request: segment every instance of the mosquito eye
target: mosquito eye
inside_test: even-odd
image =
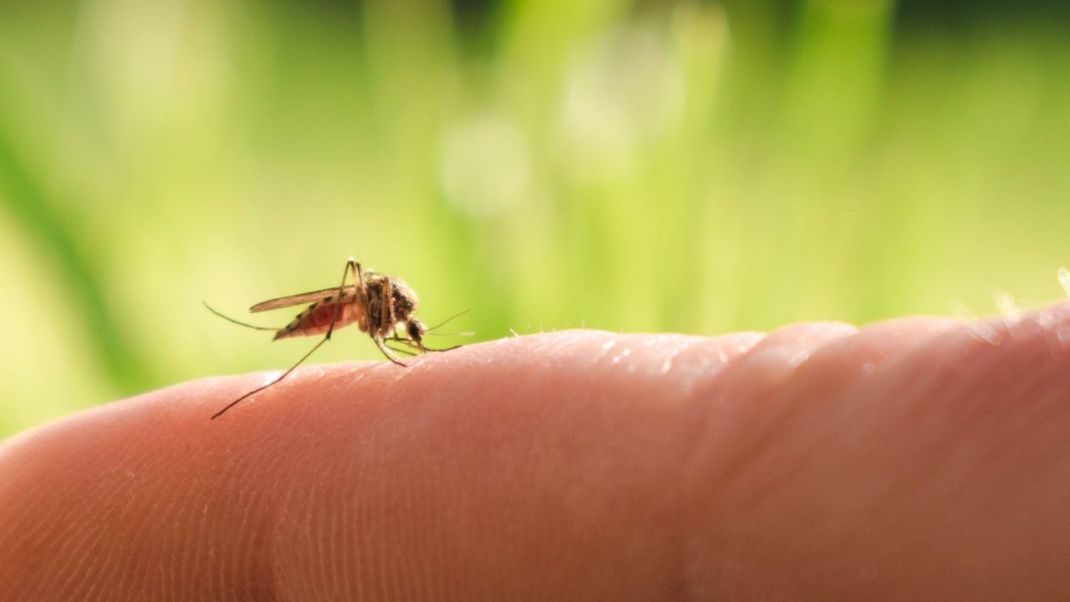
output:
[[[407,326],[409,337],[413,340],[420,341],[422,337],[422,333],[420,328],[418,322],[414,321],[410,321]]]

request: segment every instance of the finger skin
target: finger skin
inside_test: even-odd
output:
[[[1070,358],[1070,305],[1061,305],[1015,321],[964,322],[920,317],[862,328],[825,324],[791,326],[768,335],[744,334],[712,338],[577,331],[508,339],[414,359],[407,370],[385,363],[306,367],[213,421],[208,416],[272,374],[201,380],[87,411],[14,438],[0,448],[0,600],[535,600],[1064,599],[1070,588]]]

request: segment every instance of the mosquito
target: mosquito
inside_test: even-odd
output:
[[[311,291],[263,301],[252,306],[250,312],[260,312],[309,303],[308,307],[281,329],[251,325],[225,315],[205,303],[207,310],[228,321],[252,329],[275,331],[274,340],[292,337],[326,335],[279,377],[264,385],[242,395],[210,417],[214,420],[245,399],[282,381],[330,338],[335,330],[356,322],[360,330],[368,334],[385,357],[398,366],[407,367],[395,353],[413,356],[423,353],[448,351],[457,347],[437,349],[427,347],[423,341],[424,335],[461,314],[452,317],[432,328],[427,327],[414,316],[419,303],[415,292],[400,278],[363,270],[360,263],[350,257],[346,263],[341,284],[337,287]],[[387,341],[402,345],[408,349],[388,346]],[[351,275],[352,283],[346,284]]]

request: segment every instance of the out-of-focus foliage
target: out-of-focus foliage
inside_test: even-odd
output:
[[[769,329],[793,320],[871,321],[914,312],[993,311],[992,295],[1012,292],[1025,307],[1059,295],[1055,270],[1070,262],[1070,40],[1062,21],[1026,11],[988,17],[961,6],[956,20],[882,0],[736,1],[535,0],[476,3],[388,0],[362,3],[89,0],[0,4],[0,307],[5,317],[0,354],[0,436],[77,408],[201,375],[285,367],[313,343],[310,339],[269,344],[270,335],[240,329],[205,312],[202,298],[241,318],[256,300],[334,284],[349,254],[380,271],[403,276],[420,294],[427,322],[470,308],[454,327],[477,332],[476,339],[580,326],[620,330],[670,330],[709,335],[739,329]],[[345,330],[316,359],[378,358],[371,342]],[[292,316],[282,312],[258,317],[277,326]]]

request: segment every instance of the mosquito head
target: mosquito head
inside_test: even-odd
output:
[[[406,332],[409,338],[422,348],[423,345],[422,340],[424,335],[428,329],[424,324],[415,318],[412,318],[408,320],[406,327]]]

